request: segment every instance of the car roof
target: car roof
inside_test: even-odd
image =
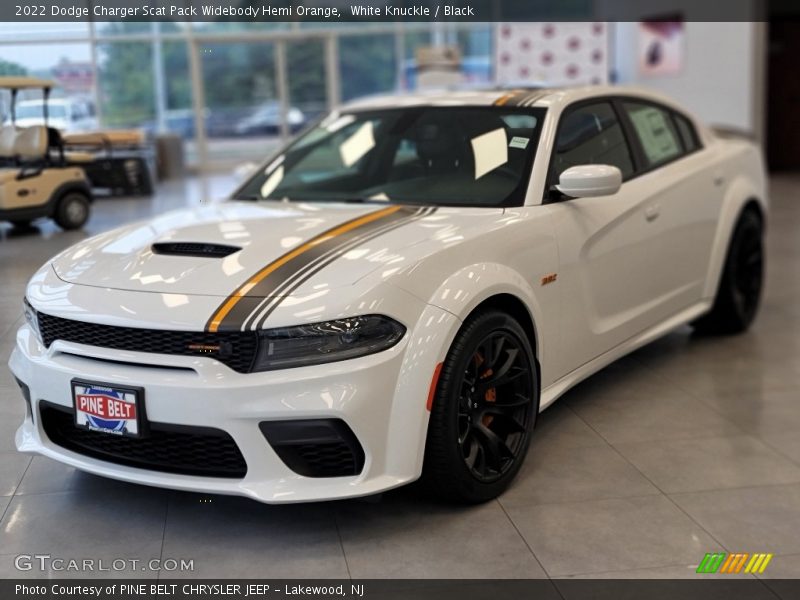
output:
[[[341,110],[356,111],[417,106],[433,106],[440,107],[463,106],[549,107],[564,106],[573,102],[604,96],[632,96],[658,102],[679,110],[683,110],[667,97],[647,89],[629,86],[605,85],[593,85],[591,86],[559,87],[538,86],[518,87],[498,87],[478,89],[431,90],[402,94],[379,95],[360,98],[344,105]]]

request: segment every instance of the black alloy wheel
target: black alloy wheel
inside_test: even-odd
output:
[[[474,503],[487,501],[502,493],[512,481],[521,466],[528,448],[538,409],[539,384],[536,363],[528,336],[517,320],[502,311],[491,309],[474,314],[461,327],[442,366],[431,409],[425,453],[422,482],[434,496],[461,502]]]

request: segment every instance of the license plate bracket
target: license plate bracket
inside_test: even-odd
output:
[[[146,434],[147,422],[144,410],[144,388],[76,379],[72,379],[71,385],[74,414],[74,422],[76,427],[102,433],[126,437],[141,438]]]

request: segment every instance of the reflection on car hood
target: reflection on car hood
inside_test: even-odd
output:
[[[404,250],[418,243],[452,235],[464,217],[478,226],[487,209],[439,209],[393,205],[259,202],[226,202],[168,213],[151,221],[127,226],[89,239],[72,247],[54,259],[53,268],[62,280],[76,284],[134,291],[196,295],[227,296],[241,289],[250,296],[284,295],[300,288],[286,283],[296,282],[308,287],[342,287],[352,284],[387,262],[402,262]]]

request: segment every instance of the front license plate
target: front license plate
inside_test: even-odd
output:
[[[76,426],[100,432],[129,437],[141,437],[144,420],[142,402],[143,392],[142,388],[134,388],[83,381],[72,380],[72,393]]]

